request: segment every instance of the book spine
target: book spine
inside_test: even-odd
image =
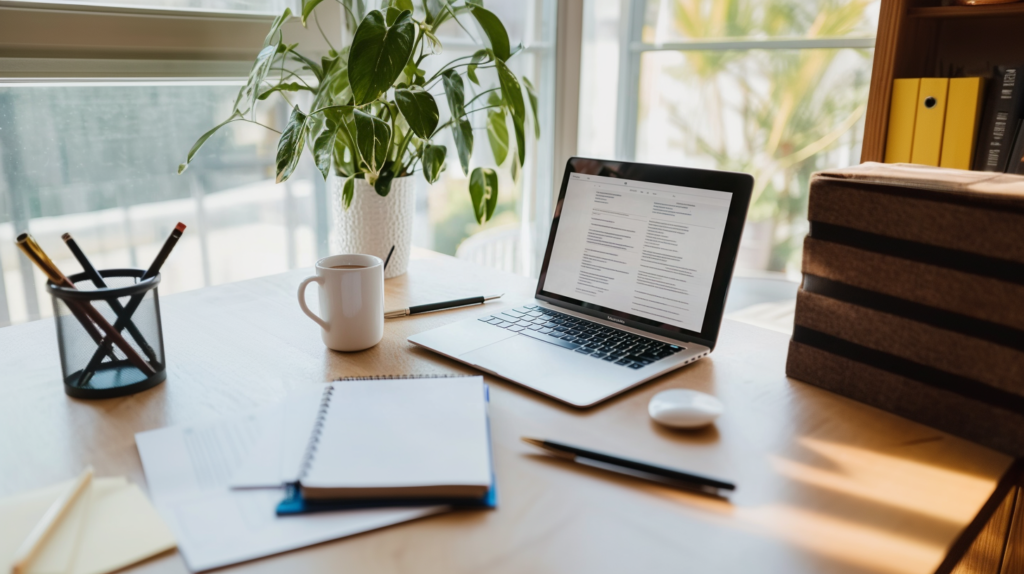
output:
[[[1024,80],[1019,73],[1020,69],[1016,66],[1001,66],[996,69],[993,86],[985,112],[985,119],[979,133],[979,143],[973,169],[981,171],[1006,172],[1012,141],[1017,123],[1021,116],[1021,108],[1024,103]]]
[[[1016,127],[1014,143],[1010,154],[1007,163],[1006,173],[1015,174],[1024,174],[1024,120],[1019,120]]]
[[[942,140],[940,167],[969,170],[974,156],[984,89],[984,79],[979,77],[967,77],[950,79],[947,101],[947,109]]]
[[[890,106],[887,140],[884,159],[885,163],[907,163],[911,162],[911,157],[917,109],[917,102],[921,78],[902,78],[894,80]]]
[[[911,156],[911,163],[922,165],[939,166],[946,112],[949,83],[949,78],[922,78],[917,101],[917,108]]]

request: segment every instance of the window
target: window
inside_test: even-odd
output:
[[[738,264],[740,271],[798,273],[800,248],[806,231],[806,205],[809,176],[815,171],[858,163],[879,4],[877,0],[588,0],[585,4],[580,107],[579,154],[743,172],[754,174],[756,185]]]
[[[461,171],[450,131],[446,130],[439,142],[447,146],[449,152],[448,167],[440,181],[430,187],[418,176],[419,196],[414,244],[514,273],[532,274],[537,258],[532,240],[535,227],[547,228],[552,207],[550,199],[553,164],[551,118],[553,114],[556,0],[532,0],[528,1],[491,2],[486,5],[500,17],[508,30],[512,46],[522,43],[524,50],[508,61],[511,69],[517,76],[530,78],[538,90],[541,136],[536,141],[528,134],[526,167],[517,185],[509,169],[510,160],[499,170],[499,204],[492,219],[482,226],[476,224],[467,192],[468,176]],[[467,56],[484,47],[479,35],[470,27],[473,37],[452,22],[447,22],[438,33],[444,49],[445,60]],[[494,165],[487,139],[484,114],[473,114],[475,137],[471,170],[478,165]],[[483,86],[498,84],[490,69],[478,73]],[[432,75],[443,61],[436,60],[427,72]],[[479,93],[481,89],[467,81],[467,89]],[[447,104],[439,98],[443,116],[447,115]]]
[[[297,8],[295,0],[103,0],[51,2],[0,0],[0,207],[0,326],[52,315],[42,277],[16,249],[13,239],[20,232],[29,231],[68,274],[79,269],[60,238],[70,231],[98,267],[146,266],[177,220],[190,226],[164,270],[161,292],[166,294],[309,266],[330,251],[332,186],[321,178],[307,155],[288,183],[273,184],[277,134],[253,125],[233,123],[210,140],[184,176],[175,171],[196,138],[225,117],[273,18],[286,7]],[[539,141],[529,143],[526,167],[516,186],[506,168],[500,172],[500,204],[495,217],[481,228],[473,219],[465,180],[451,144],[446,175],[432,187],[419,179],[415,244],[519,273],[531,273],[535,255],[530,240],[549,222],[552,172],[552,130],[544,130]],[[492,1],[487,4],[507,24],[513,45],[523,42],[524,50],[509,62],[515,73],[531,78],[538,91],[542,124],[553,115],[556,0]],[[445,48],[442,60],[471,54],[482,46],[479,34],[449,24],[437,32]],[[318,58],[328,46],[312,21],[307,30],[294,18],[283,28],[287,42],[297,42]],[[340,5],[325,1],[317,10],[319,27],[333,43],[346,35]],[[286,123],[287,108],[268,99],[259,121],[280,128]],[[479,123],[474,163],[491,163],[483,122]]]

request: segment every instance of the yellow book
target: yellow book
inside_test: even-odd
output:
[[[884,163],[910,163],[912,147],[917,106],[917,100],[921,78],[894,79],[890,105],[889,122]]]
[[[945,167],[970,170],[974,155],[978,127],[982,107],[984,84],[983,78],[977,77],[951,79],[949,84],[946,115],[943,134],[940,167]]]
[[[917,108],[911,158],[911,163],[933,166],[939,165],[947,103],[949,78],[922,78],[917,100]]]

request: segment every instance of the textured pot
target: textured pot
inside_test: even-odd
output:
[[[389,278],[401,275],[407,271],[410,257],[415,209],[415,180],[411,175],[393,180],[388,196],[382,198],[364,179],[356,179],[353,199],[349,209],[345,210],[341,193],[344,179],[337,177],[332,178],[333,193],[332,198],[334,231],[331,244],[331,254],[366,254],[385,259],[393,245],[395,249],[383,277]]]

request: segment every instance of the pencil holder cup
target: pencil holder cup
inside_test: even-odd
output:
[[[68,276],[77,289],[47,283],[46,288],[52,297],[65,392],[69,396],[85,399],[109,398],[136,393],[154,387],[166,379],[166,369],[158,294],[159,274],[144,280],[145,271],[138,269],[111,269],[99,271],[107,287],[97,288],[85,273]],[[87,306],[92,306],[108,324],[106,331]],[[111,330],[120,337],[110,337]],[[131,351],[131,357],[125,349],[126,345]]]

